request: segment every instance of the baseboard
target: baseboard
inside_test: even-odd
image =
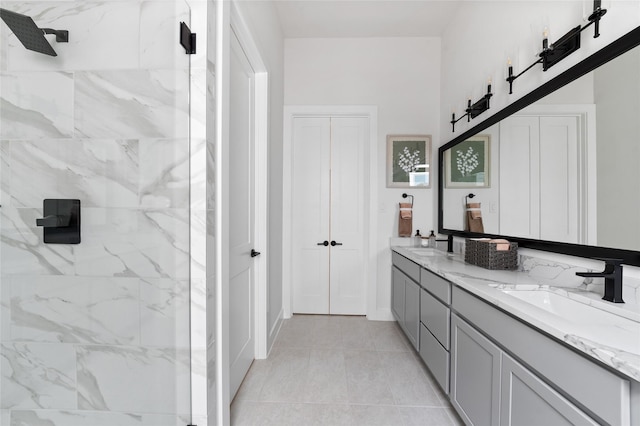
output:
[[[284,311],[285,310],[281,309],[276,320],[271,328],[268,337],[267,358],[272,348],[282,326],[284,317]]]
[[[395,319],[390,309],[379,309],[367,315],[367,319],[369,320],[376,321],[395,321]]]

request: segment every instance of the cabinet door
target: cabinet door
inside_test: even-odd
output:
[[[593,425],[597,424],[583,412],[510,357],[503,353],[502,358],[501,385],[501,410],[500,425],[529,425],[533,426],[542,425]]]
[[[499,425],[500,393],[500,376],[501,350],[469,325],[457,316],[452,313],[451,360],[451,398],[452,404],[465,423],[471,425]]]
[[[392,313],[400,325],[404,328],[404,315],[405,307],[404,309],[405,297],[405,275],[398,269],[394,266],[392,269]]]
[[[416,350],[419,349],[420,315],[420,286],[415,282],[409,278],[406,278],[405,283],[405,306],[404,321],[406,334]]]

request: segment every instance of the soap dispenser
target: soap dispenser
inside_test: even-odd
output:
[[[436,248],[436,237],[434,233],[434,230],[431,230],[430,234],[428,237],[428,247],[432,248]]]
[[[416,233],[413,240],[413,246],[416,247],[420,247],[422,237],[419,230],[416,230]]]

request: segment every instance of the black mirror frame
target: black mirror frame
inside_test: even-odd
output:
[[[640,266],[640,251],[601,247],[522,238],[492,234],[488,234],[446,229],[443,226],[444,151],[484,130],[560,88],[639,45],[640,45],[640,26],[628,33],[556,77],[506,107],[497,113],[462,134],[438,149],[439,180],[438,187],[438,233],[470,238],[485,237],[493,238],[497,237],[504,238],[517,242],[522,247],[587,258],[616,258],[623,259],[623,263],[635,266]]]

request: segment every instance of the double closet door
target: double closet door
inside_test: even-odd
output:
[[[367,242],[365,228],[365,192],[368,188],[366,146],[369,140],[369,119],[364,117],[299,117],[294,119],[293,127],[292,240],[292,292],[294,313],[364,315],[366,311],[366,273],[364,265],[364,249]]]
[[[579,130],[581,126],[579,115],[565,116],[513,116],[500,122],[500,150],[499,154],[500,168],[500,234],[573,243],[585,243],[586,224],[582,215],[581,202],[586,196],[586,189],[579,177],[586,167],[583,162],[586,157],[582,154],[584,150]]]

